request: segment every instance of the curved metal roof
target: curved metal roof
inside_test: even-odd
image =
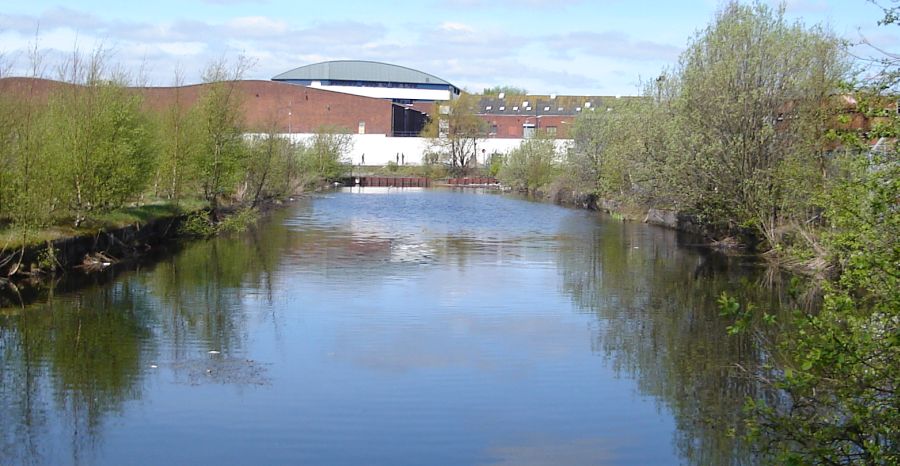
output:
[[[402,66],[373,61],[339,60],[306,65],[280,74],[272,78],[272,80],[331,80],[354,81],[391,82],[421,84],[439,84],[453,86],[449,82],[430,74]]]

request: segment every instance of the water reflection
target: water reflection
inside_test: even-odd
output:
[[[584,311],[595,314],[599,322],[596,349],[609,359],[617,372],[637,380],[640,393],[652,396],[672,411],[677,425],[676,444],[683,458],[692,464],[749,464],[754,462],[749,446],[740,441],[743,425],[740,407],[748,397],[762,397],[764,388],[736,367],[757,367],[762,363],[758,343],[754,338],[727,336],[726,327],[731,322],[718,316],[716,299],[723,291],[774,312],[788,307],[777,273],[766,275],[747,258],[723,256],[683,246],[692,239],[672,231],[626,223],[573,224],[588,241],[572,242],[559,256],[564,288]]]
[[[150,336],[147,294],[136,289],[127,278],[114,285],[69,297],[63,306],[45,305],[36,306],[25,312],[0,318],[3,360],[0,382],[4,423],[0,423],[3,441],[2,452],[5,458],[28,458],[33,464],[52,463],[62,445],[54,445],[46,438],[49,434],[67,442],[71,452],[71,462],[80,463],[99,439],[107,416],[120,410],[127,401],[141,399],[143,368],[153,347]]]
[[[447,464],[752,464],[749,448],[727,435],[730,428],[740,428],[740,405],[761,389],[736,373],[734,363],[754,364],[759,357],[753,340],[725,337],[726,321],[719,318],[714,299],[725,289],[772,310],[781,307],[780,295],[744,260],[711,255],[672,232],[637,224],[606,221],[593,214],[486,194],[412,190],[328,194],[276,212],[247,233],[188,244],[178,253],[75,293],[58,293],[43,303],[0,312],[0,436],[0,464],[116,464],[139,457],[148,462],[216,463]]]
[[[21,309],[11,308],[0,313],[0,415],[1,459],[13,458],[29,464],[93,464],[109,418],[122,415],[129,403],[142,400],[148,375],[161,367],[171,369],[176,382],[198,385],[206,383],[265,384],[265,366],[241,357],[244,326],[241,300],[249,287],[272,299],[271,271],[278,259],[278,234],[268,234],[266,239],[277,248],[262,248],[257,230],[243,235],[193,243],[176,256],[123,275],[110,284],[93,286],[72,294],[50,293],[49,301]]]

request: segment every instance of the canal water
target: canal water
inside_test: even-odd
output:
[[[781,305],[768,277],[746,260],[713,254],[675,232],[638,223],[625,223],[588,212],[487,193],[438,190],[370,188],[302,199],[268,216],[249,232],[187,244],[176,253],[92,287],[56,295],[44,302],[0,312],[0,464],[125,464],[556,465],[750,464],[753,459],[731,430],[740,426],[741,405],[760,389],[734,369],[735,363],[753,364],[758,355],[749,339],[726,336],[727,320],[719,317],[715,299],[724,291],[772,309]]]

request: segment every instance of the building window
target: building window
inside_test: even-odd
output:
[[[490,135],[495,136],[497,133],[498,129],[498,125],[496,123],[492,123],[494,124],[491,124]]]
[[[499,109],[499,111],[505,111],[506,109],[506,107],[504,106],[500,106]]]
[[[523,137],[527,139],[533,138],[535,135],[535,125],[530,123],[525,123],[527,124],[523,124]]]
[[[557,127],[553,126],[547,126],[549,127],[545,127],[546,133],[549,137],[554,138],[556,137],[557,133]]]
[[[366,125],[365,121],[359,121],[358,126],[358,133],[361,134],[365,134],[366,132]]]

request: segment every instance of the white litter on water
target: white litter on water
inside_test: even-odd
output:
[[[220,354],[220,351],[213,350],[211,350],[207,352],[209,353],[207,354]]]

